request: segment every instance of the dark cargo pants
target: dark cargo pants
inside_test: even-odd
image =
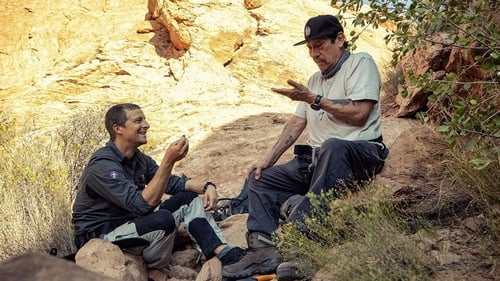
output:
[[[388,154],[388,150],[381,141],[349,141],[333,138],[324,142],[314,158],[313,168],[311,172],[305,172],[297,157],[287,163],[273,166],[263,170],[259,180],[255,180],[255,172],[251,173],[249,180],[249,215],[247,223],[248,232],[259,232],[270,234],[278,228],[281,206],[288,198],[296,194],[305,195],[309,192],[316,194],[333,189],[337,191],[347,188],[353,187],[353,184],[371,179],[383,169],[384,161]],[[311,205],[307,196],[302,196],[297,201],[289,216],[287,221],[303,221],[304,215],[309,215],[311,211]]]

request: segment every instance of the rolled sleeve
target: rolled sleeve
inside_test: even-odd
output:
[[[165,190],[165,193],[168,194],[172,195],[179,192],[184,191],[185,191],[185,187],[186,181],[191,179],[184,175],[179,176],[177,175],[171,175],[168,182],[167,187]]]

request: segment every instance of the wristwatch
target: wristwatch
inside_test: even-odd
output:
[[[212,186],[216,189],[217,188],[215,184],[209,181],[207,181],[203,187],[203,193],[205,193],[208,187],[208,186]]]
[[[323,95],[316,95],[316,96],[313,103],[310,105],[313,110],[319,110],[320,108],[320,103],[322,96]]]

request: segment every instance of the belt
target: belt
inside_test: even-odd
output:
[[[379,137],[375,139],[371,140],[370,140],[367,142],[378,145],[382,150],[385,150],[386,148],[385,143],[384,145],[383,140],[382,136]]]
[[[314,165],[318,156],[321,147],[315,147],[308,145],[295,145],[294,150],[294,154],[299,161],[299,168],[311,171],[311,164]],[[375,144],[379,146],[383,150],[387,149],[383,141],[383,136],[378,136],[380,137],[367,141],[367,142]]]

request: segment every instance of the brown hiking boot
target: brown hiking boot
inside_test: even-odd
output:
[[[249,247],[244,256],[237,262],[223,267],[223,276],[232,279],[240,279],[249,277],[256,274],[265,274],[274,273],[279,265],[283,260],[282,256],[279,253],[275,244],[270,236],[259,232],[253,232],[247,235],[247,242]]]

